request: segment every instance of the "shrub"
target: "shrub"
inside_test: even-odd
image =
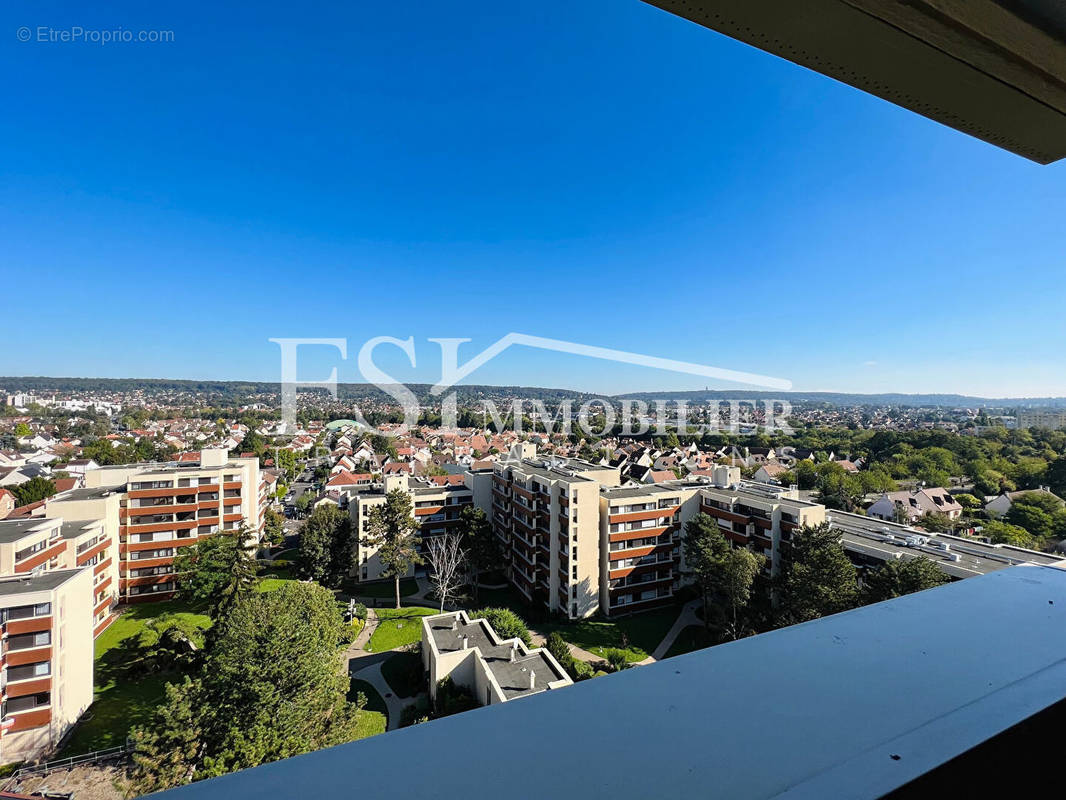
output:
[[[532,640],[525,622],[511,610],[504,608],[490,607],[474,612],[470,615],[471,619],[482,618],[486,619],[500,637],[504,639],[516,637],[522,640],[528,647],[532,647]]]
[[[547,639],[546,648],[573,680],[577,680],[578,671],[577,662],[572,655],[566,642],[558,632],[552,632]]]
[[[399,725],[401,728],[423,723],[429,721],[429,717],[424,709],[420,709],[416,704],[409,704],[402,709]]]
[[[614,671],[619,671],[629,668],[631,665],[628,659],[627,651],[619,648],[604,648],[602,652],[605,658]]]
[[[478,707],[471,691],[465,687],[459,686],[449,676],[438,683],[436,699],[436,717],[442,717],[463,712]]]
[[[574,659],[574,672],[570,675],[575,682],[585,680],[594,677],[594,670],[591,664],[580,660]]]
[[[357,603],[354,608],[354,614],[355,618],[365,621],[367,618],[367,608],[365,604],[361,603]]]

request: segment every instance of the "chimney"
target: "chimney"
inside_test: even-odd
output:
[[[513,663],[516,661],[518,648],[517,641],[514,641],[512,645],[510,652],[510,662]]]
[[[462,641],[462,650],[465,650],[464,651],[468,649],[468,638],[465,634],[461,637]]]
[[[451,630],[457,630],[458,625],[458,621],[457,619],[453,619],[451,626]]]
[[[530,688],[531,690],[535,689],[536,683],[536,678],[535,671],[531,669],[530,674]]]

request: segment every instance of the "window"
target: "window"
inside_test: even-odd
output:
[[[50,675],[50,661],[44,661],[32,664],[13,666],[8,667],[7,672],[8,681],[11,682],[36,678]]]
[[[50,692],[43,692],[35,694],[19,697],[12,698],[5,703],[5,713],[16,713],[29,710],[50,704]]]
[[[44,550],[47,546],[47,540],[42,540],[42,541],[16,552],[16,561],[20,561]]]
[[[8,641],[8,650],[20,650],[51,645],[51,635],[50,631],[32,633],[13,635],[9,636]]]

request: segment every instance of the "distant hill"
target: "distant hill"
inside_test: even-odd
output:
[[[757,400],[783,399],[795,405],[864,406],[960,407],[1010,408],[1023,407],[1066,407],[1066,397],[988,398],[955,394],[915,394],[893,393],[870,394],[820,392],[776,392],[741,390],[695,390],[687,391],[643,392],[612,395],[613,399],[686,401],[690,403],[739,399]],[[279,392],[278,383],[258,381],[206,381],[148,378],[76,378],[24,376],[20,377],[0,377],[0,388],[9,392],[65,393],[76,392],[171,394],[205,395],[217,400],[252,399],[259,395],[265,399]],[[566,389],[537,387],[478,385],[455,386],[459,403],[472,403],[484,398],[503,399],[519,398],[557,402],[564,400],[583,401],[598,395]],[[337,385],[340,399],[392,402],[392,398],[373,385],[361,383],[345,383]],[[421,403],[430,403],[437,399],[430,392],[432,384],[407,384]]]
[[[1066,397],[1014,398],[986,398],[956,394],[915,394],[893,393],[869,394],[822,392],[784,392],[733,390],[696,390],[671,392],[645,392],[616,395],[615,399],[636,399],[648,401],[657,398],[675,401],[684,400],[689,402],[740,399],[784,399],[794,404],[798,403],[823,404],[838,406],[890,406],[939,407],[1066,407]]]

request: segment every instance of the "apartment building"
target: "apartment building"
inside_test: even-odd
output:
[[[820,504],[799,499],[796,488],[777,487],[748,481],[730,481],[727,485],[703,487],[699,494],[699,511],[716,519],[725,537],[736,545],[748,547],[767,558],[766,570],[769,575],[777,575],[788,556],[793,534],[799,528],[817,525],[825,521],[825,507]]]
[[[430,537],[456,531],[463,508],[473,505],[473,490],[465,484],[451,484],[439,485],[431,481],[412,477],[406,474],[384,475],[382,483],[354,487],[349,500],[349,512],[356,535],[357,561],[357,579],[370,581],[383,579],[384,566],[378,557],[379,547],[364,541],[369,531],[370,512],[376,507],[383,504],[389,492],[399,488],[411,497],[414,518],[419,524],[419,552],[426,557],[426,540]]]
[[[93,700],[93,574],[91,569],[79,568],[33,573],[0,579],[0,752],[0,763],[33,760],[51,752]],[[39,554],[44,555],[55,548],[49,543]]]
[[[1017,415],[1017,428],[1040,428],[1056,430],[1066,428],[1066,409],[1024,409],[1019,411]]]
[[[600,548],[601,586],[600,607],[607,614],[628,613],[645,610],[670,603],[680,585],[682,560],[681,536],[683,524],[695,514],[695,504],[689,501],[699,492],[699,484],[675,481],[667,484],[602,489],[600,496]]]
[[[528,601],[543,604],[549,611],[561,613],[571,619],[587,617],[599,610],[604,583],[601,554],[600,489],[620,484],[620,469],[573,459],[539,459],[528,457],[536,453],[524,445],[514,449],[510,457],[495,464],[492,473],[491,505],[487,512],[506,555],[508,579]]]
[[[122,495],[107,489],[75,489],[48,499],[45,508],[46,517],[57,517],[63,520],[65,537],[69,539],[71,551],[63,566],[70,567],[92,567],[94,575],[94,635],[98,635],[115,619],[114,610],[121,598],[119,588],[119,513]]]
[[[68,520],[58,517],[45,517],[20,520],[0,520],[0,577],[35,575],[61,570],[82,569],[91,570],[91,615],[93,636],[99,635],[114,619],[114,609],[117,604],[117,541],[108,530],[104,519],[91,519],[82,521]]]
[[[204,449],[196,460],[150,464],[108,466],[86,472],[86,490],[106,490],[118,494],[117,527],[119,546],[119,594],[124,603],[170,598],[176,590],[178,577],[174,574],[173,561],[180,548],[194,544],[199,538],[223,531],[237,531],[244,523],[258,536],[262,533],[264,514],[270,502],[256,457],[230,458],[227,449]]]

